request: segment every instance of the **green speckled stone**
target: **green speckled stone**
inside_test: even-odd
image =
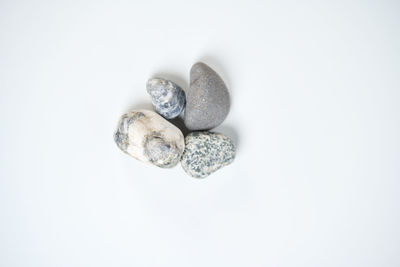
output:
[[[185,148],[181,160],[181,164],[184,170],[191,176],[197,178],[204,178],[221,168],[231,163],[234,159],[236,150],[232,140],[224,135],[219,133],[211,132],[193,132],[185,137]]]

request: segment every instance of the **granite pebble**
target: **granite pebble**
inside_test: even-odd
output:
[[[182,156],[181,163],[184,170],[191,176],[197,178],[204,178],[221,168],[231,163],[235,157],[236,149],[232,140],[226,136],[222,134],[214,132],[192,132],[185,137],[185,149]]]

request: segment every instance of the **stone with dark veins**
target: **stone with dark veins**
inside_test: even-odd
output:
[[[186,136],[185,141],[185,149],[181,160],[181,164],[184,170],[191,176],[197,178],[204,178],[221,168],[229,164],[234,160],[236,151],[235,145],[231,139],[222,134],[213,132],[193,132]]]
[[[114,135],[114,141],[121,150],[131,156],[139,160],[147,163],[151,163],[159,167],[168,168],[175,166],[179,161],[184,149],[184,138],[182,133],[179,129],[169,122],[153,111],[147,110],[133,110],[123,115],[120,119]]]
[[[184,110],[186,101],[185,92],[178,85],[171,81],[161,78],[153,78],[148,80],[146,87],[147,87],[147,91],[151,97],[153,105],[158,113],[164,117],[168,119],[172,119],[180,115],[183,110]]]

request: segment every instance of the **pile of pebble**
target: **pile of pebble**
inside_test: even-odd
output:
[[[200,62],[193,65],[190,72],[190,86],[186,93],[182,88],[172,81],[161,78],[153,78],[147,81],[147,92],[151,97],[152,103],[157,113],[150,110],[133,110],[121,116],[114,135],[114,139],[118,147],[125,153],[143,162],[150,163],[162,168],[172,168],[180,161],[183,168],[190,176],[197,178],[204,178],[221,168],[231,163],[235,157],[235,146],[232,140],[224,134],[207,131],[221,124],[228,115],[230,104],[229,93],[225,84],[218,74],[206,64]],[[168,121],[177,117],[183,112],[184,124],[190,132],[185,138],[181,130]]]

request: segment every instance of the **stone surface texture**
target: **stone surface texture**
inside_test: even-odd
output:
[[[176,127],[153,111],[147,110],[133,110],[123,115],[120,119],[114,135],[114,141],[121,150],[139,160],[147,163],[151,163],[159,167],[168,168],[175,166],[179,161],[184,150],[184,138],[182,132]]]
[[[184,117],[185,126],[190,130],[207,130],[216,127],[222,123],[228,114],[230,106],[230,99],[228,90],[224,82],[216,72],[204,63],[198,62],[192,66],[190,73],[190,87],[187,92],[186,99],[186,107]]]
[[[211,132],[193,132],[186,136],[185,141],[185,149],[181,160],[181,164],[184,170],[191,176],[197,178],[204,178],[221,168],[231,163],[235,157],[236,150],[232,140],[224,135],[219,133]]]
[[[172,119],[180,115],[184,109],[186,100],[185,93],[178,85],[171,81],[161,78],[153,78],[148,80],[146,87],[147,87],[147,91],[151,97],[153,105],[158,113],[164,117],[168,119]]]

